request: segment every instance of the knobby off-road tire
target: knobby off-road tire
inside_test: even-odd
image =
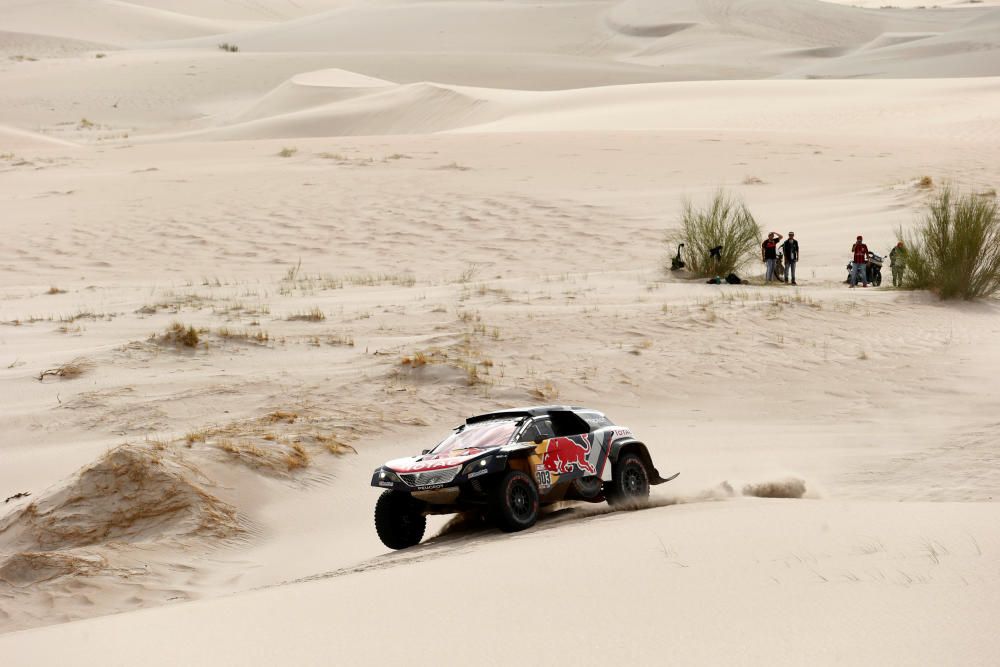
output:
[[[641,503],[648,498],[650,489],[649,474],[641,458],[634,454],[627,454],[619,458],[613,469],[612,478],[604,491],[609,504],[613,507],[619,507],[633,503]]]
[[[530,528],[537,521],[540,505],[539,493],[533,479],[525,473],[517,470],[509,470],[489,491],[489,513],[492,520],[503,532],[514,532]]]
[[[391,490],[385,490],[380,496],[377,502],[374,515],[377,534],[385,546],[398,550],[414,546],[420,542],[426,529],[426,517],[421,513],[419,504],[408,493]]]

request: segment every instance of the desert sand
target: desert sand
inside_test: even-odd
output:
[[[859,233],[876,252],[886,252],[945,182],[988,196],[1000,187],[1000,1],[945,4],[771,0],[622,0],[509,2],[373,0],[0,0],[0,392],[0,663],[7,665],[345,664],[801,664],[994,665],[1000,662],[1000,411],[1000,303],[943,303],[930,293],[844,288],[850,244]],[[381,462],[428,448],[471,413],[538,403],[591,405],[646,441],[661,471],[682,473],[639,510],[612,512],[604,505],[562,506],[514,536],[432,517],[423,545],[390,553],[374,534],[370,474]],[[798,287],[763,285],[761,264],[748,267],[749,286],[710,285],[665,271],[683,200],[703,201],[721,186],[743,197],[765,230],[794,231],[801,244]],[[421,352],[430,364],[402,363]]]

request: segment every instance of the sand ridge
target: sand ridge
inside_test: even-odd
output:
[[[0,654],[6,664],[362,664],[440,655],[443,633],[477,622],[546,617],[518,628],[521,640],[486,650],[479,632],[448,633],[449,654],[435,662],[631,662],[702,664],[994,664],[998,658],[997,424],[998,302],[942,303],[929,293],[844,288],[850,243],[857,234],[884,254],[948,182],[986,198],[1000,188],[999,3],[899,4],[758,0],[540,2],[277,0],[0,0],[0,226],[0,389]],[[431,517],[424,545],[388,554],[373,530],[371,474],[383,461],[423,450],[472,413],[541,402],[591,405],[642,436],[660,470],[682,473],[641,507],[614,512],[604,505],[557,507],[528,532],[503,535],[475,518]],[[765,285],[756,261],[745,270],[750,285],[716,285],[665,270],[682,201],[704,202],[721,186],[744,198],[765,231],[795,232],[802,245],[798,287]]]

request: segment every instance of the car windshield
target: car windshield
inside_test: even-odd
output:
[[[519,424],[520,420],[495,420],[468,425],[459,432],[453,433],[435,447],[430,453],[436,455],[447,454],[457,450],[494,447],[501,446],[507,443]]]

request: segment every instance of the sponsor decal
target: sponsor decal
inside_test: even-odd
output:
[[[426,461],[406,462],[390,462],[391,466],[387,464],[393,471],[407,473],[441,469],[459,465],[465,461],[465,458],[446,458],[444,459],[434,459]]]
[[[434,490],[444,488],[445,484],[438,484],[432,485],[420,486],[416,488],[421,491],[430,490]]]
[[[614,437],[618,438],[619,437],[629,437],[634,436],[630,429],[626,428],[621,428],[617,429],[613,432]]]
[[[377,485],[384,487],[392,487],[394,486],[393,482],[385,481],[380,481]]]
[[[549,441],[543,461],[544,468],[552,472],[563,474],[574,472],[582,472],[588,475],[596,474],[594,465],[588,460],[591,449],[591,443],[589,437],[584,435],[572,438],[564,437],[554,438]]]
[[[489,470],[484,468],[485,469],[478,470],[467,475],[467,478],[470,479],[484,475],[490,472]]]

